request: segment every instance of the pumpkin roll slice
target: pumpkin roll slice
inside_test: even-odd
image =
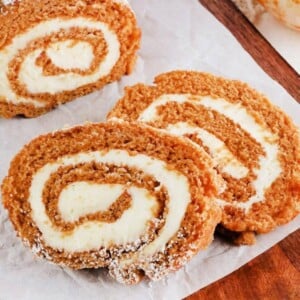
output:
[[[117,118],[129,121],[141,121],[179,136],[183,136],[190,139],[194,144],[202,147],[212,156],[219,170],[226,182],[227,187],[217,200],[223,209],[223,215],[220,230],[234,239],[236,243],[250,244],[255,242],[255,233],[265,233],[282,224],[289,222],[299,213],[300,205],[300,157],[299,134],[295,126],[287,115],[268,101],[265,97],[241,82],[228,80],[204,73],[179,71],[175,71],[157,76],[154,86],[147,86],[139,84],[126,89],[125,96],[116,105],[107,118]]]
[[[7,5],[0,1],[0,116],[8,118],[18,115],[29,117],[34,117],[44,113],[61,104],[101,88],[106,84],[120,79],[122,75],[128,74],[132,71],[136,58],[136,52],[139,47],[140,39],[140,32],[133,12],[126,1],[106,0],[86,1],[68,0],[64,1],[54,0],[47,0],[35,1],[23,0],[21,1],[6,1]]]
[[[212,166],[212,160],[204,151],[200,151],[191,143],[144,125],[131,124],[124,122],[111,122],[100,124],[91,124],[40,136],[24,147],[11,163],[9,173],[2,183],[3,203],[19,236],[36,254],[58,264],[76,269],[106,267],[116,280],[129,284],[137,283],[145,275],[151,279],[158,279],[181,267],[201,249],[206,247],[211,243],[214,231],[221,218],[221,210],[212,199],[217,196],[219,185],[224,182]]]

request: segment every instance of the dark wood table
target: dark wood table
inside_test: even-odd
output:
[[[300,300],[300,231],[299,229],[281,242],[236,271],[231,274],[188,297],[186,300],[262,300]]]
[[[300,229],[266,252],[231,274],[188,297],[186,300],[286,300],[300,300]],[[300,103],[300,76],[272,47],[247,19],[243,15],[230,0],[199,0],[199,2],[211,12],[223,25],[227,27],[244,48],[255,60],[266,73],[280,84]]]

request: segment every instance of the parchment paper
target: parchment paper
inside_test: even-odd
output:
[[[106,114],[122,94],[124,86],[140,82],[151,83],[156,74],[175,69],[191,69],[208,71],[220,75],[245,81],[265,94],[284,110],[299,124],[300,109],[298,104],[275,82],[268,77],[241,47],[227,30],[195,0],[131,0],[131,4],[136,12],[139,23],[143,31],[143,39],[138,61],[135,71],[131,76],[123,78],[120,82],[111,84],[100,91],[72,102],[36,119],[18,119],[8,120],[0,119],[0,181],[6,175],[10,161],[22,146],[37,135],[61,128],[65,125],[72,125],[90,121],[103,121]],[[239,247],[231,246],[217,238],[208,249],[198,254],[186,267],[162,281],[153,283],[145,282],[133,287],[129,287],[116,283],[109,278],[105,270],[91,271],[73,271],[56,266],[34,257],[29,250],[25,248],[15,234],[4,210],[0,204],[0,299],[31,299],[58,299],[90,299],[180,299],[230,273],[275,244],[299,227],[300,217],[289,224],[278,228],[270,234],[259,236],[256,245]]]

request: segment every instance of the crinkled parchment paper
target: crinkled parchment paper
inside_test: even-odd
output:
[[[300,107],[287,93],[282,87],[268,77],[241,47],[227,30],[195,0],[132,0],[131,2],[143,31],[142,47],[139,53],[139,59],[134,73],[118,82],[107,86],[102,90],[62,106],[47,114],[35,119],[18,119],[8,120],[0,119],[0,181],[6,175],[10,161],[22,146],[37,135],[61,128],[65,125],[72,125],[90,121],[103,121],[106,114],[122,94],[124,86],[140,82],[151,83],[156,74],[175,69],[192,69],[206,71],[227,77],[245,81],[268,96],[296,121],[297,115],[299,125]],[[13,299],[31,300],[40,299],[90,299],[180,299],[230,273],[272,246],[299,227],[300,218],[266,235],[259,236],[256,245],[238,247],[232,246],[216,238],[212,245],[205,251],[200,252],[186,267],[162,281],[153,283],[143,282],[136,286],[130,287],[119,284],[110,279],[105,270],[87,271],[74,271],[55,266],[34,257],[29,250],[25,248],[15,234],[4,210],[0,204],[0,300]]]

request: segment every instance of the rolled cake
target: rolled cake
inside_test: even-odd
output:
[[[280,21],[284,24],[294,29],[299,30],[300,30],[300,1],[298,0],[280,0],[282,1],[274,0],[258,0],[264,7]]]
[[[300,156],[299,133],[288,116],[278,108],[273,105],[263,96],[243,83],[224,79],[204,73],[179,71],[159,75],[155,80],[155,86],[147,86],[139,84],[126,89],[125,95],[116,105],[108,116],[109,119],[117,118],[129,121],[141,121],[179,136],[190,138],[199,148],[203,147],[213,158],[227,184],[226,188],[217,201],[223,208],[223,215],[220,230],[230,235],[238,244],[250,244],[255,242],[255,233],[265,233],[291,220],[300,212]]]
[[[93,1],[83,0],[68,0],[64,1],[54,0],[43,0],[39,1],[21,0],[13,1],[0,1],[0,116],[8,118],[18,115],[23,115],[27,117],[34,117],[46,112],[58,105],[101,88],[106,84],[119,79],[122,75],[130,73],[134,65],[140,40],[140,31],[137,26],[135,16],[133,12],[126,1],[110,0],[97,0]]]
[[[102,124],[90,124],[69,129],[38,137],[23,148],[11,163],[9,173],[2,183],[3,203],[18,234],[27,245],[38,255],[58,264],[76,269],[89,268],[108,267],[111,275],[120,282],[131,284],[137,283],[144,275],[152,279],[159,279],[170,272],[178,269],[201,249],[206,247],[212,240],[215,228],[221,217],[221,210],[212,200],[217,194],[222,179],[213,168],[211,159],[204,151],[200,151],[190,143],[146,126],[121,122],[110,122]]]

